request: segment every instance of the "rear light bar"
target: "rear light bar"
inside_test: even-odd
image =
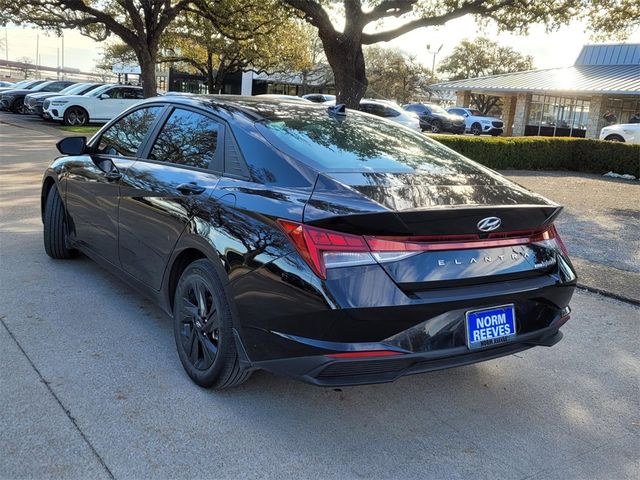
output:
[[[320,278],[326,279],[326,269],[332,268],[381,263],[396,261],[423,252],[516,246],[542,242],[555,241],[564,254],[567,255],[566,247],[560,238],[554,224],[543,230],[535,230],[516,232],[506,232],[490,235],[486,238],[475,235],[412,237],[384,237],[362,236],[338,232],[280,219],[278,223],[288,236],[302,257]]]

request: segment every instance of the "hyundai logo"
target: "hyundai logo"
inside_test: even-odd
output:
[[[497,217],[488,217],[483,219],[478,222],[477,227],[480,231],[487,232],[493,231],[500,227],[501,223],[501,219]]]

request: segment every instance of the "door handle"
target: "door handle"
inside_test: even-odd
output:
[[[109,180],[114,180],[112,181],[118,180],[122,178],[122,173],[116,170],[113,171],[105,173],[105,178],[107,178]]]
[[[183,183],[176,187],[178,191],[182,194],[186,195],[199,194],[203,193],[206,190],[205,187],[200,186],[195,183]]]

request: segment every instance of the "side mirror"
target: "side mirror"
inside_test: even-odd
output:
[[[468,113],[464,113],[463,116],[465,117],[469,117],[469,114]]]
[[[64,155],[80,155],[84,153],[86,148],[87,139],[83,136],[70,136],[72,137],[67,137],[57,142],[56,146],[59,152]]]
[[[110,95],[109,95],[105,93],[101,94],[100,94],[98,98],[102,100],[111,98]]]

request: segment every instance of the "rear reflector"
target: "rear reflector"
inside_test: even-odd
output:
[[[341,358],[345,359],[354,358],[363,358],[374,357],[391,356],[402,355],[402,352],[391,351],[385,350],[380,350],[376,351],[358,351],[339,353],[325,355],[326,357],[335,358]]]
[[[362,236],[337,232],[280,219],[278,223],[291,240],[302,257],[320,278],[326,279],[326,269],[360,265],[367,265],[397,261],[424,252],[514,246],[538,243],[550,243],[549,247],[556,246],[567,256],[567,251],[557,232],[556,228],[552,225],[543,230],[537,230],[514,232],[503,232],[491,234],[484,238],[479,235],[416,237],[384,237]]]

